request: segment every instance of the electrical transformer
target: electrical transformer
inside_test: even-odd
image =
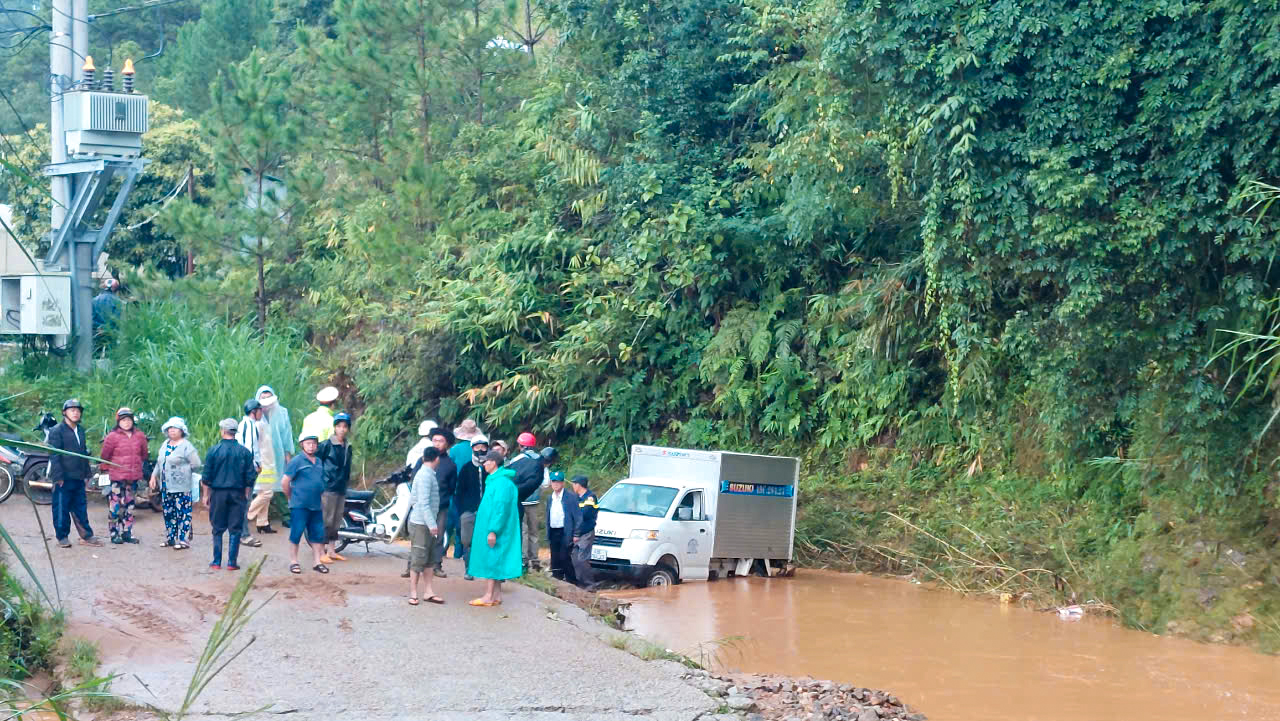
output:
[[[69,155],[76,158],[135,158],[141,155],[141,135],[148,130],[148,97],[140,94],[97,90],[70,90],[63,95],[64,130]]]

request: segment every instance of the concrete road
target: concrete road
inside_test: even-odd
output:
[[[466,602],[482,593],[481,583],[462,581],[461,561],[447,560],[448,579],[435,582],[447,605],[407,605],[407,581],[401,579],[408,546],[352,547],[327,576],[310,570],[310,552],[303,546],[303,575],[289,574],[286,536],[263,536],[263,549],[242,548],[241,566],[269,556],[252,596],[262,601],[275,594],[250,622],[242,641],[255,640],[199,697],[194,718],[217,718],[270,705],[260,718],[281,714],[298,720],[469,719],[560,719],[689,721],[713,712],[712,699],[681,680],[669,664],[644,662],[602,641],[614,633],[576,607],[512,583],[502,607],[472,608]],[[51,547],[68,622],[67,636],[94,639],[102,647],[103,672],[123,674],[113,690],[170,710],[182,704],[197,658],[239,574],[209,569],[211,543],[205,511],[197,506],[192,549],[179,551],[159,547],[165,533],[160,513],[139,510],[135,532],[142,545]],[[32,507],[22,495],[0,504],[0,518],[52,593],[52,578]],[[99,535],[107,535],[105,503],[99,498],[90,500],[90,520]],[[51,528],[49,507],[38,508],[47,530]]]

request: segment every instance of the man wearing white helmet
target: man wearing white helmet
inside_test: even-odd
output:
[[[120,284],[113,278],[109,277],[104,279],[101,285],[102,292],[93,298],[91,306],[92,323],[95,333],[109,329],[119,317],[121,309],[121,303],[116,294]]]
[[[431,431],[440,426],[435,420],[424,420],[419,424],[418,429],[419,441],[407,452],[405,465],[412,467],[422,458],[422,454],[425,448],[432,445],[430,437]]]
[[[333,408],[339,397],[339,392],[337,388],[332,386],[326,386],[317,393],[316,400],[319,405],[316,410],[306,416],[303,421],[301,433],[302,436],[313,435],[322,443],[332,435],[334,420]]]

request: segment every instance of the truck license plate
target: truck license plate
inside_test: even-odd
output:
[[[607,557],[605,548],[593,546],[591,550],[591,560],[600,561],[604,561]]]

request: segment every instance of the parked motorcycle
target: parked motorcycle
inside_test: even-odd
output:
[[[395,487],[391,499],[379,506],[374,506],[376,490],[365,491],[351,490],[347,492],[342,522],[339,532],[340,539],[336,544],[339,553],[352,543],[366,543],[366,551],[370,542],[391,543],[400,536],[406,524],[411,501],[409,484],[412,479],[412,468],[406,467],[374,485],[391,485]]]
[[[48,479],[49,473],[49,455],[41,451],[23,450],[10,446],[0,446],[0,459],[4,460],[8,467],[9,475],[16,478],[18,482],[10,484],[9,495],[17,485],[21,485],[26,495],[38,505],[51,505],[53,485]],[[49,431],[58,424],[51,413],[43,413],[39,424],[33,430],[42,435],[42,442],[47,444]],[[16,436],[10,434],[0,434],[0,439],[21,440]],[[4,476],[0,474],[0,484],[4,484]],[[8,496],[0,497],[2,502]]]

